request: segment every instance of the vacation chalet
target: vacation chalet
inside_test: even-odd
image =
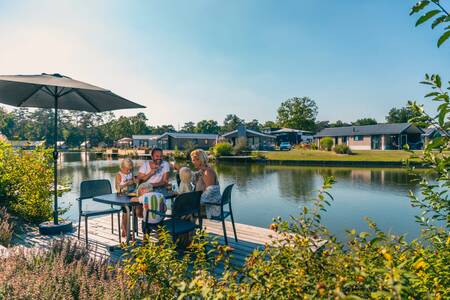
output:
[[[246,141],[248,147],[253,150],[267,150],[271,149],[276,141],[276,137],[274,136],[248,129],[244,126],[239,126],[236,130],[226,133],[222,135],[222,139],[226,140],[234,146],[240,138]]]
[[[353,150],[401,150],[405,144],[409,145],[410,149],[422,149],[423,145],[421,136],[424,132],[423,130],[410,123],[399,123],[395,124],[381,124],[361,126],[352,126],[333,128],[325,128],[314,136],[317,143],[319,145],[321,139],[325,137],[333,137],[334,145],[341,144],[346,144]]]
[[[164,150],[176,150],[174,149],[182,150],[196,148],[208,149],[214,146],[217,142],[219,136],[216,134],[190,133],[168,132],[163,134],[157,138],[157,146]]]

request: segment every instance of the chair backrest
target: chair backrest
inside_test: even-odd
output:
[[[234,185],[235,184],[229,184],[224,190],[222,194],[222,197],[221,202],[222,206],[231,202],[231,195],[232,189]]]
[[[173,217],[178,218],[182,216],[189,215],[195,213],[200,214],[200,204],[201,192],[197,191],[193,191],[195,192],[184,193],[176,197],[173,204],[172,213]]]
[[[90,180],[82,181],[80,185],[80,196],[79,198],[80,200],[92,198],[100,195],[111,194],[112,192],[110,181],[105,179],[101,179],[99,180]]]

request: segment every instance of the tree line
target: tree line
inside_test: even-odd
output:
[[[91,113],[75,111],[61,111],[58,117],[58,140],[63,141],[70,147],[77,147],[84,141],[89,140],[91,144],[96,145],[101,142],[111,145],[119,139],[133,135],[158,134],[177,131],[172,124],[153,126],[148,125],[148,117],[142,112],[130,117],[123,116],[117,117],[112,112],[100,113]],[[350,123],[344,122],[339,120],[335,122],[317,120],[318,108],[316,102],[308,97],[294,97],[282,102],[277,111],[277,120],[270,120],[262,123],[256,119],[248,121],[239,117],[235,114],[227,114],[221,125],[215,120],[202,120],[196,123],[191,121],[184,124],[177,132],[221,134],[235,130],[241,124],[245,125],[247,129],[261,131],[265,128],[277,128],[284,127],[316,132],[328,127],[339,127],[355,125],[370,125],[379,123],[373,118],[362,118]],[[53,126],[54,120],[53,109],[35,109],[21,108],[8,111],[0,106],[0,132],[11,140],[45,140],[49,145],[53,144],[54,132]],[[414,112],[407,107],[397,108],[393,107],[385,118],[387,123],[403,123],[414,117]]]

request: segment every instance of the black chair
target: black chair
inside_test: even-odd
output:
[[[225,219],[229,216],[231,217],[232,227],[233,227],[234,235],[236,242],[238,242],[235,226],[232,210],[231,203],[231,194],[234,184],[231,184],[225,188],[222,194],[221,201],[221,203],[202,202],[204,203],[202,204],[210,205],[219,206],[221,207],[221,211],[219,216],[211,216],[211,220],[221,221],[222,223],[223,231],[225,242],[228,246],[228,241],[226,231],[225,223]],[[227,203],[229,206],[229,211],[224,211],[224,207]]]
[[[109,180],[89,180],[85,181],[82,181],[80,185],[80,197],[76,199],[79,201],[79,211],[78,234],[78,239],[80,239],[80,235],[81,219],[83,216],[85,219],[85,229],[86,245],[88,245],[88,218],[91,217],[111,214],[111,228],[113,234],[114,232],[113,225],[113,215],[117,213],[118,222],[119,238],[119,243],[121,243],[120,220],[120,215],[121,209],[114,208],[111,204],[111,208],[103,210],[87,211],[83,211],[82,206],[82,202],[85,200],[91,199],[94,197],[98,196],[112,193],[111,185]]]
[[[167,214],[157,211],[151,210],[147,210],[144,220],[148,220],[149,211],[155,213],[161,216],[167,217],[169,218],[164,220],[158,225],[163,227],[171,234],[174,241],[175,242],[178,236],[195,230],[202,227],[202,218],[199,217],[199,225],[182,217],[188,216],[200,216],[200,202],[201,192],[190,192],[188,193],[184,193],[176,197],[173,201],[171,214]],[[146,226],[143,221],[143,230],[147,235],[150,231],[152,226]]]

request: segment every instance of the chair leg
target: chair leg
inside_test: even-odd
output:
[[[85,217],[85,234],[86,244],[86,248],[88,245],[88,217]]]
[[[231,208],[230,206],[230,215],[232,223],[232,225],[234,233],[235,241],[238,242],[237,235],[236,231],[235,224]]]
[[[114,217],[113,219],[113,214],[111,214],[111,231],[113,235],[114,233],[114,228],[113,221]]]
[[[80,239],[80,235],[81,223],[81,214],[79,215],[78,228],[78,239]]]
[[[225,221],[226,220],[222,219],[223,235],[224,233],[225,244],[228,245],[227,234],[226,232]]]
[[[117,213],[118,225],[118,231],[119,239],[119,243],[121,243],[121,222],[120,217],[120,213],[121,212]]]

